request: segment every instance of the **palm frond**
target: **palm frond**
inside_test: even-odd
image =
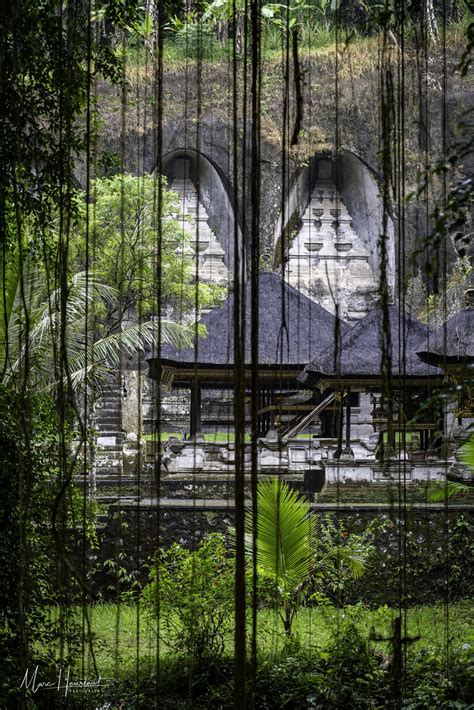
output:
[[[62,329],[66,328],[65,336],[69,361],[70,380],[74,388],[83,386],[84,382],[98,378],[108,372],[108,368],[118,368],[124,355],[132,356],[148,347],[158,348],[158,339],[179,349],[187,348],[192,344],[193,329],[168,320],[146,322],[132,325],[91,343],[86,343],[88,308],[99,300],[113,307],[117,300],[117,293],[115,289],[101,282],[94,273],[81,272],[74,275],[68,289],[64,324],[61,306],[62,293],[60,289],[55,289],[45,298],[43,279],[32,261],[24,273],[29,323],[28,333],[24,333],[24,307],[19,298],[17,287],[9,321],[10,337],[12,344],[4,379],[8,379],[20,370],[28,349],[31,364],[35,363],[37,371],[46,385],[53,384],[56,377],[54,365],[54,346]]]
[[[107,336],[94,343],[91,347],[91,354],[93,358],[107,362],[113,366],[119,366],[124,352],[128,355],[133,355],[147,347],[158,347],[158,336],[161,335],[161,341],[179,348],[188,347],[192,341],[192,329],[168,320],[162,320],[159,327],[157,321],[149,321],[132,325],[116,333]]]
[[[472,486],[464,483],[449,480],[447,481],[440,481],[432,482],[429,488],[427,498],[428,502],[441,502],[453,497],[464,495],[472,490]]]
[[[157,321],[149,321],[129,326],[118,332],[107,336],[86,347],[86,345],[70,359],[69,366],[71,373],[82,372],[86,375],[86,358],[88,363],[99,363],[105,368],[118,368],[121,364],[124,355],[135,355],[147,347],[158,347],[158,334],[160,334],[162,342],[166,342],[181,348],[189,346],[192,341],[193,331],[191,327],[183,326],[172,321],[162,320],[159,329]],[[76,382],[81,380],[71,377],[71,381]]]
[[[89,386],[98,386],[104,382],[110,373],[110,368],[105,367],[100,363],[93,363],[85,367],[77,369],[71,372],[70,377],[70,384],[74,392],[78,392],[84,389],[86,385]]]
[[[366,569],[366,562],[362,556],[352,553],[346,554],[344,560],[348,566],[354,578],[359,578],[363,576]]]
[[[6,247],[4,244],[1,251],[0,279],[1,289],[0,312],[0,345],[2,348],[2,361],[3,359],[3,349],[7,341],[9,324],[15,301],[19,280],[20,273],[19,268],[19,259],[18,254],[14,254],[9,258],[8,265],[6,258]]]
[[[278,578],[291,580],[292,584],[297,585],[306,580],[312,566],[315,553],[315,521],[310,512],[310,503],[299,498],[296,492],[290,489],[288,485],[277,480],[259,483],[257,495],[257,564],[268,573]],[[252,520],[249,514],[246,523],[246,541],[248,554],[252,554]]]

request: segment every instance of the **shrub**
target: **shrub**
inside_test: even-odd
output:
[[[362,576],[375,549],[374,541],[375,529],[385,524],[376,520],[363,533],[350,535],[341,523],[336,523],[331,516],[324,516],[320,521],[310,510],[310,503],[302,499],[284,483],[276,480],[269,482],[259,482],[257,496],[258,505],[257,528],[257,575],[259,598],[262,603],[278,609],[288,640],[292,637],[292,625],[299,608],[306,603],[342,603],[347,589],[351,581]],[[253,521],[250,511],[246,523],[246,543],[248,559],[252,558]]]
[[[376,552],[375,538],[376,534],[387,526],[387,521],[379,518],[374,518],[361,533],[349,532],[345,523],[330,514],[324,514],[318,521],[316,532],[317,541],[316,564],[313,573],[313,601],[328,602],[341,606],[349,602],[355,579],[360,579],[374,564]]]
[[[182,57],[190,59],[207,59],[212,58],[215,53],[218,53],[219,46],[215,39],[211,28],[208,23],[202,21],[198,21],[191,15],[183,22],[175,18],[172,23],[175,31],[174,38],[174,43]]]
[[[193,668],[202,667],[203,661],[222,657],[229,628],[229,619],[233,619],[234,605],[234,560],[229,554],[224,543],[224,536],[214,532],[206,538],[195,551],[187,550],[176,542],[166,551],[159,551],[150,574],[151,580],[144,590],[142,595],[145,603],[158,617],[160,630],[165,635],[163,640],[177,652],[184,655]]]
[[[368,639],[361,632],[352,620],[347,625],[343,626],[332,643],[323,655],[325,662],[321,670],[320,680],[316,689],[319,700],[324,700],[324,708],[370,708],[376,706],[383,707],[379,694],[383,686],[387,690],[388,680],[375,653],[370,647]]]

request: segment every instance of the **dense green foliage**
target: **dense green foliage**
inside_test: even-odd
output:
[[[78,156],[85,152],[90,141],[92,105],[88,98],[94,77],[102,76],[116,82],[121,81],[123,74],[120,60],[108,42],[96,41],[96,36],[100,31],[100,24],[89,16],[89,6],[85,3],[76,2],[60,7],[51,0],[39,3],[32,0],[22,0],[5,4],[0,31],[1,59],[0,105],[1,109],[0,176],[0,245],[16,245],[25,220],[29,220],[35,232],[37,248],[41,250],[43,230],[52,212],[59,209],[61,239],[68,236],[75,165]],[[118,32],[136,26],[139,14],[139,6],[136,0],[129,0],[119,4],[106,0],[95,5],[97,16],[107,15],[110,28]],[[86,122],[79,122],[86,111]]]
[[[51,607],[65,602],[74,587],[74,578],[68,578],[67,568],[56,536],[61,526],[61,511],[70,506],[69,487],[63,488],[64,479],[61,474],[60,457],[61,441],[70,441],[72,430],[69,425],[62,431],[54,404],[49,396],[29,393],[26,398],[0,387],[0,488],[0,655],[2,659],[0,670],[0,703],[4,707],[8,697],[12,703],[20,687],[19,672],[30,663],[44,668],[53,666],[62,637],[67,658],[74,654],[80,642],[77,625],[70,622],[64,626],[66,611],[56,616],[51,614]]]
[[[203,283],[196,284],[193,275],[194,260],[189,246],[190,234],[176,217],[179,210],[176,194],[162,186],[161,230],[156,203],[157,181],[150,176],[140,178],[121,174],[113,177],[96,179],[93,184],[94,203],[87,206],[84,192],[75,195],[68,275],[60,288],[48,272],[48,262],[37,252],[34,236],[27,223],[23,225],[20,244],[9,248],[9,268],[3,280],[5,298],[0,301],[0,380],[18,382],[24,377],[26,366],[29,385],[40,387],[57,383],[62,377],[74,391],[85,384],[104,379],[111,367],[118,367],[123,355],[134,355],[146,346],[157,346],[158,339],[181,347],[189,344],[192,333],[189,313],[213,304],[223,295],[223,288]],[[53,254],[60,244],[57,213],[43,233],[48,252]],[[158,311],[156,281],[159,272],[161,309],[168,306],[182,324],[162,317],[159,328],[152,318]],[[88,270],[93,250],[94,272]]]
[[[333,607],[303,609],[295,620],[296,632],[301,641],[300,645],[288,646],[282,626],[269,609],[258,612],[258,662],[256,692],[256,707],[272,710],[287,708],[299,710],[316,705],[333,710],[343,707],[357,708],[388,707],[394,703],[392,623],[400,611],[386,607],[370,610],[361,604],[337,610]],[[158,702],[160,708],[233,708],[233,672],[232,639],[228,638],[224,654],[192,668],[164,642],[158,670],[154,659],[155,621],[149,616],[140,614],[139,667],[136,666],[136,647],[137,610],[134,606],[98,605],[92,609],[92,624],[97,637],[97,661],[103,677],[114,677],[114,684],[101,690],[95,705],[110,702],[127,706],[139,701],[145,706]],[[446,666],[446,644],[443,605],[414,608],[406,612],[406,632],[409,638],[421,637],[407,647],[407,661],[402,680],[402,696],[398,704],[404,708],[465,708],[472,694],[472,645],[469,639],[473,613],[469,601],[450,607],[449,667]],[[115,630],[116,615],[120,613],[121,627],[117,648]],[[115,657],[120,654],[120,672],[116,674]],[[389,640],[374,640],[376,636]]]
[[[128,174],[117,174],[111,177],[97,178],[91,185],[92,204],[87,207],[85,200],[81,199],[78,204],[79,215],[72,245],[72,263],[75,269],[81,271],[87,268],[87,255],[91,256],[87,249],[87,238],[93,253],[94,270],[118,293],[118,301],[107,310],[106,318],[111,324],[121,322],[124,316],[133,317],[133,312],[139,312],[144,318],[158,313],[157,281],[159,275],[161,310],[169,306],[178,319],[183,319],[196,308],[206,308],[223,295],[223,290],[217,286],[203,283],[195,284],[193,252],[190,248],[191,232],[186,229],[186,222],[179,218],[178,195],[166,187],[166,180],[162,177],[160,209],[158,209],[158,179],[150,175],[138,177]]]
[[[374,551],[372,526],[362,534],[349,536],[329,516],[317,523],[316,516],[308,513],[309,504],[300,499],[285,484],[259,483],[257,545],[257,605],[263,609],[274,609],[279,613],[288,641],[293,643],[292,630],[296,614],[305,606],[330,605],[335,601],[340,603],[352,580],[361,576]],[[227,639],[231,638],[234,595],[235,559],[222,534],[214,533],[204,539],[194,551],[175,543],[159,553],[151,569],[150,581],[143,591],[143,600],[147,608],[158,614],[159,634],[172,649],[201,666],[203,659],[222,656]],[[247,538],[248,565],[247,569],[249,600],[253,571],[251,533],[252,524],[249,518]]]

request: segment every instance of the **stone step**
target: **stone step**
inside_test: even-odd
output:
[[[123,433],[116,430],[110,429],[105,429],[98,432],[97,442],[99,446],[104,446],[108,447],[117,445],[121,445],[124,441],[126,437]]]
[[[140,500],[142,496],[131,494],[124,495],[97,495],[97,501],[102,504],[112,503],[120,499],[130,501],[136,501]]]
[[[96,467],[96,477],[108,477],[112,476],[116,477],[121,474],[121,466],[106,466],[102,467]]]
[[[120,464],[121,467],[123,460],[123,456],[118,452],[114,452],[114,456],[109,457],[102,455],[97,456],[96,461],[96,468],[101,467],[105,467],[109,466],[115,467]]]
[[[153,480],[149,478],[138,480],[136,476],[118,475],[117,470],[110,473],[97,473],[96,476],[95,483],[97,487],[118,486],[130,488],[137,487],[144,488],[148,488],[152,486]],[[84,486],[84,477],[78,474],[75,478],[76,484],[80,487]],[[86,485],[90,482],[86,479],[85,483]]]
[[[109,462],[114,462],[118,461],[121,463],[123,459],[122,451],[114,451],[107,452],[99,451],[96,457],[96,464],[101,466],[105,465]]]
[[[107,415],[96,417],[96,426],[103,426],[106,424],[110,426],[111,425],[118,428],[119,432],[121,429],[121,417],[115,415],[107,414]]]
[[[103,467],[108,465],[115,466],[119,464],[122,465],[123,457],[121,453],[115,451],[111,452],[111,456],[104,455],[103,452],[96,457],[96,467]]]
[[[132,481],[125,478],[119,478],[111,476],[105,477],[103,476],[97,479],[97,489],[99,490],[105,491],[109,488],[124,489],[132,489],[137,495],[140,490],[140,494],[148,490],[153,487],[150,480],[145,483],[140,482],[139,486],[135,480]]]

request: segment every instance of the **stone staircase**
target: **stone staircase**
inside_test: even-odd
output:
[[[97,498],[98,502],[107,505],[123,499],[130,503],[145,495],[150,495],[150,482],[147,476],[138,476],[137,468],[134,464],[135,460],[133,445],[126,441],[126,436],[122,428],[122,407],[121,384],[110,380],[103,388],[101,396],[96,406],[95,425],[97,432],[96,467],[95,466]],[[77,482],[81,486],[83,481],[79,478]]]
[[[122,452],[125,435],[121,429],[122,413],[122,401],[119,383],[110,382],[103,387],[103,393],[96,407],[96,428],[98,432],[97,447],[96,472],[97,478],[108,477],[119,478],[122,473]]]

